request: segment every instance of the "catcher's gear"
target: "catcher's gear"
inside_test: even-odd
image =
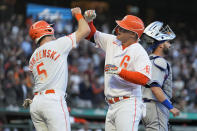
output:
[[[84,17],[85,19],[88,23],[92,21],[96,18],[96,15],[95,10],[87,10],[86,12],[85,10]]]
[[[25,108],[28,108],[29,106],[32,102],[32,100],[28,98],[29,99],[25,99],[22,106]]]
[[[162,87],[157,83],[159,82],[155,81],[149,80],[144,87],[148,88],[155,87]]]
[[[35,23],[31,26],[29,30],[29,34],[32,40],[34,40],[36,44],[40,41],[39,40],[45,36],[49,36],[54,35],[54,29],[52,28],[52,24],[48,24],[46,21],[40,20],[42,21],[39,21]]]
[[[158,21],[156,21],[150,24],[145,28],[144,33],[143,40],[144,38],[145,42],[149,43],[152,45],[148,48],[148,52],[152,52],[154,50],[158,47],[158,45],[162,44],[166,41],[173,40],[176,36],[175,34],[168,25],[164,27],[162,27],[163,25],[163,23]]]
[[[157,21],[156,21],[152,23],[147,26],[144,31],[145,34],[158,41],[169,40],[173,40],[176,36],[175,34],[167,24],[165,27],[161,27],[163,26],[163,22]]]
[[[106,67],[104,69],[107,74],[119,74],[120,73],[122,68],[115,66],[117,65],[108,64],[104,66]]]
[[[125,16],[122,20],[117,20],[116,22],[118,25],[119,26],[124,29],[127,30],[131,31],[137,34],[138,36],[138,38],[140,38],[144,30],[144,25],[143,21],[139,18],[135,16],[131,15],[129,15]],[[116,28],[113,30],[116,30],[117,26]]]

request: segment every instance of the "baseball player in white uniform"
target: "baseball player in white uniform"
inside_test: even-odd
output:
[[[67,36],[64,36],[57,39],[54,36],[54,30],[51,25],[44,21],[39,21],[35,23],[30,27],[29,34],[33,41],[39,46],[34,52],[29,61],[29,66],[30,70],[33,74],[35,82],[34,90],[34,97],[30,106],[30,112],[33,123],[37,131],[69,131],[71,130],[68,111],[66,102],[64,98],[67,86],[68,74],[67,57],[71,49],[76,47],[76,43],[77,43],[82,39],[86,37],[90,32],[89,26],[81,14],[81,9],[77,7],[77,8],[70,9],[72,13],[78,21],[78,29],[73,33]]]
[[[138,40],[142,34],[144,30],[144,25],[141,19],[137,17],[132,15],[128,15],[124,17],[121,21],[116,21],[117,25],[115,29],[116,35],[107,34],[97,31],[92,22],[96,15],[94,10],[89,10],[84,13],[85,18],[89,23],[90,28],[91,32],[87,38],[96,43],[96,46],[101,48],[106,52],[105,63],[105,87],[104,91],[109,107],[106,117],[105,126],[106,131],[138,131],[138,125],[141,119],[143,112],[143,106],[141,89],[141,85],[145,85],[149,80],[151,76],[151,63],[149,59],[148,55],[142,46],[138,42]]]
[[[169,64],[163,57],[167,54],[169,49],[170,49],[171,44],[170,46],[169,40],[175,39],[175,35],[168,25],[167,26],[163,28],[163,23],[158,21],[156,21],[148,25],[144,31],[144,35],[143,37],[147,43],[151,43],[152,44],[149,48],[149,50],[153,52],[150,56],[150,59],[152,63],[152,78],[150,83],[149,84],[150,88],[142,88],[144,102],[146,103],[147,111],[146,116],[142,120],[145,126],[146,130],[147,131],[168,131],[168,127],[169,111],[175,116],[179,115],[179,110],[172,106],[170,100],[172,97],[172,73],[171,68]]]

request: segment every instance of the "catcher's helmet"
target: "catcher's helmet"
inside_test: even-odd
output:
[[[163,23],[158,21],[156,21],[152,23],[147,26],[144,31],[145,34],[158,41],[167,40],[171,40],[175,38],[176,36],[169,26],[168,25],[163,28],[162,25],[163,27]]]
[[[159,21],[154,21],[156,22],[153,22],[146,27],[144,31],[144,34],[148,36],[144,36],[145,40],[146,39],[145,41],[152,44],[148,49],[148,51],[152,51],[151,52],[159,46],[157,45],[164,43],[166,41],[173,40],[176,36],[175,34],[167,24],[165,27],[161,27],[163,26],[163,23]],[[152,39],[152,42],[149,41]],[[148,38],[149,37],[151,38]]]
[[[49,24],[45,21],[41,20],[42,21],[39,21],[35,23],[32,25],[31,26],[29,30],[29,34],[32,40],[34,40],[36,44],[40,41],[39,40],[45,36],[55,35],[54,34],[54,29],[50,26],[53,26]]]
[[[143,21],[139,18],[135,16],[132,15],[128,15],[126,16],[121,20],[117,20],[116,22],[118,25],[119,26],[124,29],[134,32],[138,35],[138,38],[140,38],[144,30],[144,25]]]

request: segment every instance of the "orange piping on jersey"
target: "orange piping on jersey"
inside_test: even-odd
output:
[[[139,72],[135,72],[126,70],[127,69],[122,69],[120,73],[119,72],[119,76],[123,78],[123,79],[133,83],[136,84],[142,85],[146,85],[146,84],[149,80],[149,78],[143,74]]]
[[[72,49],[74,47],[74,43],[72,38],[71,35],[72,35],[71,33],[68,37],[71,39],[72,43]]]
[[[91,31],[90,34],[84,39],[90,40],[94,35],[96,31],[96,29],[93,23],[93,21],[92,21],[88,23],[89,26]]]

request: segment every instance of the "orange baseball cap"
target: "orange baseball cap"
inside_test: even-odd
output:
[[[127,15],[121,20],[116,20],[116,22],[118,25],[119,26],[124,29],[134,32],[138,35],[138,38],[140,38],[143,33],[145,26],[144,28],[144,24],[143,21],[139,18],[135,16],[131,15]]]

